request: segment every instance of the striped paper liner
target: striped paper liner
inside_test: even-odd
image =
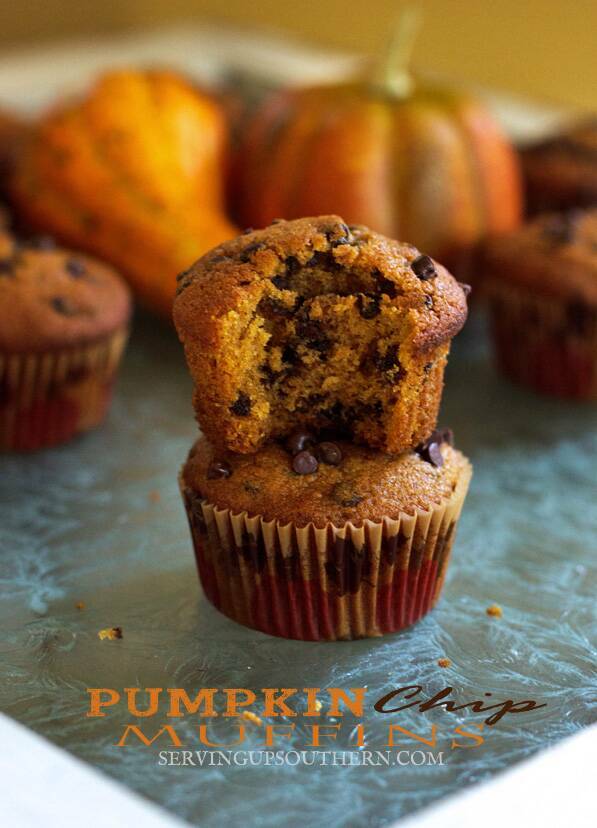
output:
[[[413,515],[403,514],[397,519],[384,518],[381,522],[365,521],[361,528],[347,522],[342,528],[329,524],[323,528],[297,526],[242,513],[236,514],[207,502],[181,482],[181,489],[188,517],[200,579],[207,597],[213,605],[230,618],[244,625],[273,635],[302,640],[337,640],[377,636],[407,627],[425,615],[437,601],[443,584],[458,521],[472,473],[471,466],[467,464],[451,497],[426,511],[418,510]]]
[[[527,290],[492,283],[489,296],[493,336],[499,369],[510,379],[543,394],[581,400],[597,400],[597,308],[581,300],[569,302],[547,296],[538,296]]]
[[[82,432],[97,426],[104,418],[110,402],[115,376],[129,332],[122,329],[102,341],[83,347],[60,350],[37,354],[0,354],[0,451],[31,451],[59,444]]]

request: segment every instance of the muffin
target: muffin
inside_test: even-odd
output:
[[[486,252],[486,266],[493,332],[499,365],[507,376],[542,393],[579,399],[597,399],[597,208],[590,210],[547,215],[538,218],[519,231],[496,240]]]
[[[48,237],[25,245],[4,232],[0,232],[0,450],[33,450],[57,444],[100,423],[107,410],[118,363],[126,340],[130,309],[129,293],[123,282],[110,268],[81,255],[58,249]]]
[[[524,149],[521,154],[527,197],[528,210],[530,214],[597,205],[597,118],[576,126],[568,132]]]
[[[471,477],[471,467],[465,457],[451,445],[451,433],[445,429],[414,450],[393,456],[344,441],[318,443],[306,432],[294,433],[287,447],[272,442],[251,456],[220,450],[202,436],[194,446],[180,475],[180,485],[189,521],[200,576],[207,598],[222,612],[239,623],[274,635],[305,640],[332,640],[376,636],[408,626],[424,615],[436,603],[442,586],[460,512]]]
[[[412,246],[390,240],[363,227],[346,225],[337,215],[278,222],[263,230],[253,231],[217,247],[180,276],[173,316],[195,385],[194,407],[203,432],[216,447],[248,454],[300,427],[322,431],[329,430],[383,451],[398,452],[425,440],[435,427],[451,338],[461,329],[467,314],[465,290],[444,268]]]

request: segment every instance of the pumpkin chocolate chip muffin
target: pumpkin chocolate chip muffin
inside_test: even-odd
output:
[[[449,430],[435,431],[427,442],[399,455],[390,455],[344,441],[317,442],[315,436],[304,431],[292,435],[286,446],[271,443],[252,456],[219,450],[204,437],[195,444],[182,471],[180,483],[190,523],[201,580],[209,600],[234,620],[272,634],[311,640],[363,637],[394,631],[414,622],[433,606],[441,589],[457,522],[471,476],[471,468],[465,457],[453,447]]]
[[[531,214],[559,210],[597,205],[597,118],[587,122],[583,122],[565,133],[540,142],[524,149],[521,154],[526,187],[528,208]]]
[[[4,231],[0,235],[0,450],[31,450],[56,444],[96,425],[102,420],[107,409],[117,366],[126,340],[130,310],[129,290],[112,269],[84,256],[57,248],[51,239],[45,237],[25,243],[16,240]]]
[[[577,210],[539,217],[517,232],[495,240],[486,252],[486,267],[494,337],[499,365],[509,377],[542,393],[581,399],[597,399],[597,208],[585,211]]]
[[[297,425],[319,430],[332,429],[364,444],[390,452],[401,451],[427,438],[435,427],[450,339],[461,329],[467,314],[465,290],[444,268],[412,246],[390,240],[363,227],[346,225],[337,215],[276,222],[265,230],[250,232],[216,248],[180,276],[173,316],[195,384],[194,406],[203,431],[216,446],[243,453],[254,452],[269,440],[284,437]]]

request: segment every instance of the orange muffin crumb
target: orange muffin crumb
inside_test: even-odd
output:
[[[503,614],[502,608],[498,604],[493,604],[486,609],[486,614],[491,617],[501,618]]]
[[[98,637],[102,640],[106,639],[109,640],[123,639],[123,632],[121,627],[117,626],[118,627],[106,628],[103,629],[98,632]]]
[[[442,668],[446,668],[451,667],[452,663],[450,659],[446,657],[443,657],[438,659],[437,664]]]

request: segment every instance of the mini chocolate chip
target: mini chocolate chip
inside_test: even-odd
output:
[[[433,298],[430,294],[426,294],[424,298],[424,301],[425,305],[428,309],[432,309],[434,304],[433,302]]]
[[[363,501],[364,497],[357,494],[353,494],[350,498],[345,499],[340,502],[343,507],[353,507],[357,505]]]
[[[304,340],[307,347],[320,353],[323,354],[329,350],[332,344],[329,338],[324,334],[321,323],[317,320],[311,320],[305,313],[297,320],[296,327],[296,332],[299,337]]]
[[[380,296],[372,296],[360,293],[357,297],[357,303],[360,314],[364,319],[372,319],[380,313]]]
[[[441,442],[445,443],[453,447],[454,445],[454,435],[452,429],[445,427],[438,430],[439,437]]]
[[[279,290],[283,290],[288,289],[289,283],[288,274],[279,274],[281,275],[274,276],[271,281]]]
[[[65,264],[65,268],[70,275],[75,278],[80,278],[86,274],[86,267],[84,263],[77,259],[68,259]]]
[[[335,466],[339,465],[343,457],[341,449],[335,443],[324,441],[318,445],[316,450],[317,458],[322,462],[326,464]]]
[[[377,354],[374,359],[375,366],[381,371],[385,372],[390,371],[400,366],[398,358],[398,348],[395,344],[388,347],[384,355]]]
[[[298,355],[295,349],[291,345],[286,345],[282,352],[282,359],[283,361],[293,365],[297,363],[299,359]]]
[[[396,283],[392,281],[384,276],[380,271],[376,271],[375,275],[377,283],[377,288],[381,294],[386,294],[390,298],[395,298],[398,292]]]
[[[50,304],[55,311],[60,314],[68,317],[76,315],[77,311],[69,301],[63,297],[58,296],[51,299]]]
[[[437,434],[435,431],[426,442],[417,446],[416,451],[423,460],[430,463],[436,467],[441,467],[443,464],[443,457],[440,448],[440,441],[437,440]]]
[[[285,443],[286,449],[294,456],[303,451],[314,446],[316,442],[315,436],[307,430],[297,429],[288,437]]]
[[[245,481],[243,484],[243,489],[249,494],[254,496],[260,493],[260,487],[250,481]]]
[[[212,460],[209,465],[207,471],[207,479],[221,479],[230,477],[232,473],[232,470],[230,466],[227,462],[218,460]]]
[[[460,282],[458,283],[466,297],[467,297],[471,294],[472,290],[472,288],[470,284]]]
[[[428,374],[431,370],[433,366],[433,362],[428,362],[430,363],[425,364],[423,369],[425,374]]]
[[[332,248],[334,247],[350,243],[351,239],[351,233],[349,227],[345,224],[342,223],[333,229],[326,232],[326,236]],[[338,232],[342,235],[337,236]]]
[[[551,216],[547,219],[543,228],[543,233],[546,238],[553,243],[558,244],[568,244],[574,241],[578,222],[582,214],[577,210],[571,210],[565,213],[558,214]]]
[[[412,261],[410,266],[412,270],[419,279],[426,281],[435,278],[437,274],[433,260],[427,255],[421,255]]]
[[[253,253],[254,253],[265,248],[267,246],[261,242],[254,242],[246,246],[240,255],[240,260],[245,263],[249,261]]]
[[[257,307],[257,312],[261,315],[268,319],[273,319],[277,317],[284,317],[288,318],[292,317],[295,311],[296,303],[294,307],[287,306],[283,301],[274,297],[264,296],[260,301]]]
[[[318,462],[315,456],[308,451],[304,450],[294,456],[292,464],[293,469],[297,474],[302,475],[311,474],[316,472],[318,468]]]
[[[244,417],[249,415],[251,411],[251,399],[245,392],[239,392],[237,399],[229,408],[230,411],[237,416]]]
[[[33,248],[42,251],[48,251],[56,249],[56,242],[51,236],[47,235],[41,235],[30,240],[28,244]]]

